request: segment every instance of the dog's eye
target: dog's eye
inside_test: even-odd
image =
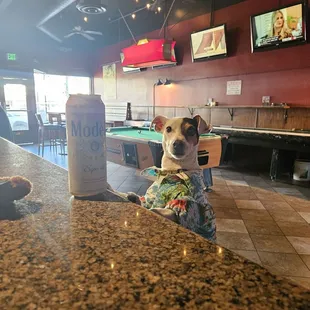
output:
[[[190,127],[187,131],[187,134],[190,136],[194,136],[196,133],[196,131],[194,127]]]
[[[167,128],[166,126],[166,130],[169,134],[172,130],[172,129],[169,125]]]

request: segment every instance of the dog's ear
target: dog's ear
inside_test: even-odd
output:
[[[150,127],[151,129],[154,124],[155,126],[155,130],[156,132],[160,132],[162,133],[164,126],[168,119],[166,117],[162,116],[156,116],[151,123]]]
[[[200,135],[204,133],[208,133],[211,132],[212,128],[212,126],[207,124],[201,117],[200,115],[197,115],[193,118],[195,119],[197,123],[197,128],[199,136]]]

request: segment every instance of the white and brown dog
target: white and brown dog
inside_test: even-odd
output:
[[[209,132],[211,128],[206,123],[199,115],[192,118],[176,118],[168,119],[163,116],[157,116],[152,122],[151,127],[155,124],[155,130],[163,134],[163,138],[162,142],[164,153],[162,159],[162,168],[151,167],[142,171],[142,175],[146,175],[157,176],[157,180],[153,183],[147,191],[145,196],[140,197],[130,192],[127,197],[130,201],[138,203],[154,212],[174,221],[212,241],[215,241],[216,235],[215,215],[211,206],[208,202],[204,189],[205,187],[203,179],[202,171],[198,163],[198,146],[200,134]]]

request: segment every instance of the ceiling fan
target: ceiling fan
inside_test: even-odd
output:
[[[102,35],[102,33],[101,32],[95,31],[83,30],[81,26],[76,26],[72,31],[72,32],[65,36],[64,37],[64,38],[68,38],[74,35],[80,35],[84,37],[89,40],[95,40],[95,38],[90,35]]]

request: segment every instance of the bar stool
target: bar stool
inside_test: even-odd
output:
[[[49,123],[53,125],[59,125],[57,126],[57,130],[55,133],[54,144],[56,147],[56,152],[58,144],[60,147],[60,151],[59,155],[67,155],[65,149],[67,145],[66,134],[66,123],[65,119],[62,118],[62,113],[58,113],[52,114],[54,113],[50,113],[49,116]]]
[[[49,140],[49,142],[50,150],[55,149],[57,153],[57,146],[59,145],[61,149],[61,153],[64,150],[62,150],[64,143],[65,145],[64,141],[66,136],[65,132],[66,128],[58,124],[51,124],[47,123],[47,124],[43,123],[42,117],[41,115],[36,113],[35,115],[37,120],[38,126],[38,155],[40,155],[41,151],[41,146],[42,148],[42,156],[44,156],[45,138],[45,136],[47,136]]]
[[[65,123],[61,123],[60,127],[61,127],[58,132],[58,138],[57,142],[59,143],[60,147],[60,151],[59,155],[67,155],[66,150],[65,150],[67,145],[66,132],[66,125]]]

